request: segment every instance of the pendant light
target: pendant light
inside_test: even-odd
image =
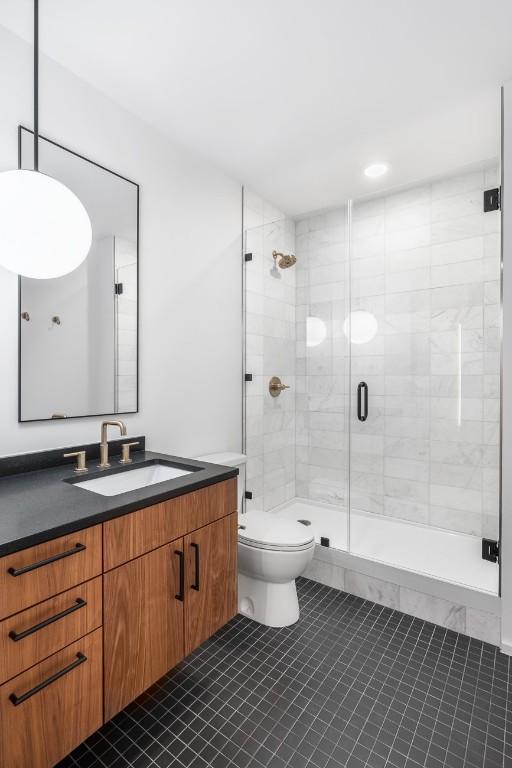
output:
[[[85,260],[90,249],[92,238],[91,222],[84,206],[75,194],[61,182],[39,171],[38,143],[38,76],[39,42],[39,15],[38,0],[34,0],[34,157],[33,170],[13,170],[0,172],[0,266],[23,276],[42,279],[55,278],[71,272]]]

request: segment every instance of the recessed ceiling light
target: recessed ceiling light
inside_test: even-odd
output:
[[[381,176],[385,174],[389,170],[389,166],[385,163],[375,163],[368,166],[364,169],[364,173],[367,177],[372,178],[376,178]]]

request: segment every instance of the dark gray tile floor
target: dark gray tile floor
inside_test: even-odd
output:
[[[238,616],[133,704],[108,723],[60,764],[60,768],[146,768],[150,766],[181,768],[343,768],[405,768],[504,768],[512,765],[512,684],[509,658],[490,645],[304,579],[298,579],[301,620],[289,629],[270,629]]]

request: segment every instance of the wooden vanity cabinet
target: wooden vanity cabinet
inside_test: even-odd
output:
[[[237,613],[237,513],[231,513],[167,544],[122,564],[104,574],[104,651],[105,719],[110,719],[230,620]],[[155,541],[155,532],[146,535],[140,531],[136,541]],[[193,499],[188,520],[189,528],[197,522],[194,512],[195,504]],[[122,547],[126,551],[122,526],[115,527]],[[134,531],[134,522],[128,514],[126,535]],[[136,527],[140,525],[140,513],[136,512]],[[140,511],[149,515],[155,507]],[[219,498],[224,498],[225,489],[220,489]],[[180,503],[186,503],[188,496],[183,496]]]
[[[103,524],[104,572],[158,547],[182,537],[189,533],[236,511],[237,507],[237,480],[233,478],[136,511]]]
[[[0,566],[0,768],[50,768],[171,669],[235,615],[237,610],[237,550],[236,477],[1,558]]]
[[[0,684],[46,658],[102,625],[102,575],[88,581],[6,619],[0,622]]]
[[[97,630],[39,663],[0,687],[0,765],[4,768],[51,768],[103,724],[102,688],[102,630]]]
[[[84,530],[39,544],[2,558],[0,572],[0,619],[9,616],[55,595],[67,589],[94,577],[102,573],[102,525],[97,525]]]
[[[180,591],[183,569],[183,540],[180,539],[120,566],[104,575],[104,648],[105,670],[105,720],[110,719],[184,658],[183,596]]]
[[[237,613],[237,514],[231,514],[188,535],[184,539],[186,562],[185,572],[187,577],[185,596],[185,655],[189,654],[231,619]]]

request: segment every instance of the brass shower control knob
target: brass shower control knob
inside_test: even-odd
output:
[[[290,386],[282,383],[280,377],[275,376],[270,379],[269,386],[269,392],[272,397],[278,397],[283,390],[290,388]]]

